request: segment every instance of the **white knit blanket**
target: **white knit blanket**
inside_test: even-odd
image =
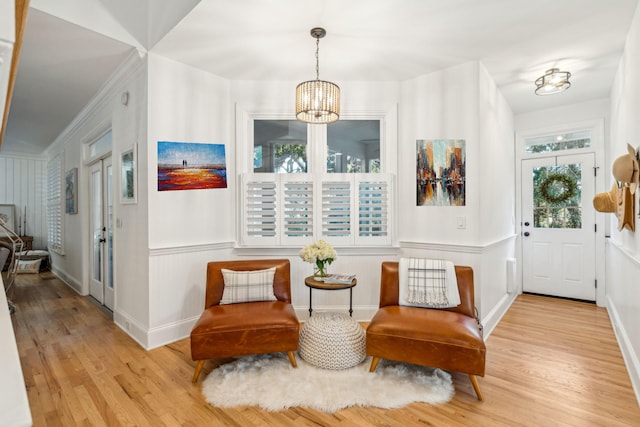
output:
[[[410,258],[401,258],[399,265],[399,301],[400,305],[434,308],[445,308],[454,307],[460,304],[460,299],[454,265],[451,261],[432,259]]]

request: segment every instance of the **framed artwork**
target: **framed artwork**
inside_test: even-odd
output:
[[[66,172],[65,179],[65,212],[69,214],[78,214],[77,185],[78,168],[73,168]]]
[[[158,191],[190,190],[227,188],[225,149],[224,144],[216,144],[173,142],[159,141],[157,146],[158,162]]]
[[[0,204],[0,220],[5,226],[7,228],[12,231],[18,233],[16,232],[15,209],[15,205],[11,204]]]
[[[133,204],[137,203],[137,145],[134,145],[132,148],[121,153],[121,204]]]
[[[465,140],[438,139],[436,140],[416,140],[416,181],[417,206],[466,206],[466,165]]]

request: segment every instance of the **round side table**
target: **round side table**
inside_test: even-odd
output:
[[[355,287],[358,281],[354,278],[351,283],[347,284],[340,284],[324,283],[324,282],[315,280],[313,275],[305,278],[305,284],[309,289],[309,316],[312,317],[312,293],[313,289],[328,290],[338,290],[349,289],[350,297],[349,310],[349,314],[352,318],[353,308],[352,310],[353,287]]]

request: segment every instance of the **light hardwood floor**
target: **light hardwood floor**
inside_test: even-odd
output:
[[[412,404],[402,409],[350,408],[331,414],[300,408],[271,413],[251,407],[221,409],[207,405],[200,392],[200,383],[193,385],[191,379],[195,363],[191,361],[188,339],[147,352],[113,324],[110,318],[87,298],[79,296],[49,273],[19,276],[13,299],[17,306],[13,321],[35,426],[118,425],[157,426],[415,426],[640,426],[640,411],[605,309],[590,304],[526,295],[520,296],[487,341],[487,375],[479,380],[486,401],[478,402],[466,375],[453,374],[456,393],[452,401],[443,405]],[[209,372],[222,361],[208,361],[200,378]]]

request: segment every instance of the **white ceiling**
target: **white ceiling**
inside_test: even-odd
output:
[[[133,2],[126,0],[32,0],[21,61],[3,151],[40,153],[69,123],[98,90],[120,62],[136,48],[153,52],[233,80],[285,80],[295,82],[315,78],[315,40],[308,34],[311,27],[320,26],[327,30],[327,36],[320,41],[320,78],[340,83],[346,81],[402,81],[473,60],[479,60],[484,64],[516,114],[607,97],[623,51],[625,39],[638,1],[634,0],[316,0],[191,0],[179,2],[168,0],[148,0]],[[534,80],[553,66],[572,73],[572,87],[565,93],[544,97],[534,95]]]

